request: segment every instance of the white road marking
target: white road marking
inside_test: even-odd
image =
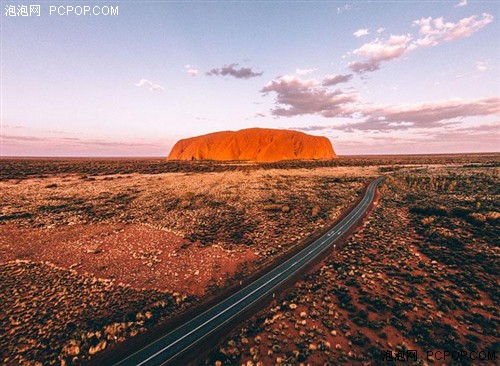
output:
[[[176,344],[185,338],[216,318],[220,316],[256,292],[281,275],[284,271],[279,273],[266,282],[262,285],[248,294],[244,297],[222,311],[200,325],[194,329],[187,333],[159,351],[137,365],[138,366],[142,365],[159,354]]]
[[[317,256],[323,252],[325,248],[321,246],[329,239],[326,239],[319,244],[313,249],[309,251],[307,255],[301,258],[300,260],[293,263],[266,282],[239,300],[189,332],[168,345],[145,360],[139,363],[138,366],[142,365],[163,352],[196,331],[204,326],[208,323],[217,318],[253,294],[261,289],[294,266],[300,261],[304,261],[309,255],[318,249],[320,249],[318,252],[310,261],[314,260]],[[343,219],[351,218],[345,222],[335,234],[341,233],[342,229],[352,221],[356,219],[357,214],[367,205],[367,197],[373,195],[374,181],[368,188],[364,198],[360,202],[359,206]],[[230,318],[220,324],[202,337],[203,338],[214,331],[257,301],[268,293],[264,293],[244,308]],[[173,333],[175,330],[138,351],[120,362],[120,364],[148,347]],[[163,364],[171,360],[184,351],[184,349],[167,360]],[[232,296],[234,296],[254,284],[254,282]],[[273,289],[282,283],[282,281],[270,288]],[[301,252],[299,252],[293,258],[300,256]],[[200,314],[199,316],[192,320],[193,321],[204,314]],[[283,263],[284,266],[288,261]],[[292,272],[293,275],[296,272]],[[276,269],[280,267],[279,265]]]

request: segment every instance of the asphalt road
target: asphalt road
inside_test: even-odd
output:
[[[262,298],[273,293],[274,290],[314,260],[330,247],[344,234],[365,214],[374,197],[376,187],[383,181],[384,177],[379,177],[372,182],[367,189],[365,195],[358,205],[341,221],[317,240],[289,259],[236,293],[189,321],[180,326],[170,333],[157,339],[116,364],[121,366],[138,365],[167,365],[171,363],[182,354],[201,342],[243,312],[248,310]]]

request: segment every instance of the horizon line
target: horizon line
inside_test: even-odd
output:
[[[0,155],[0,159],[167,159],[167,156],[151,156],[147,155],[141,156],[134,155],[118,156],[83,156],[47,155],[43,156],[35,155]],[[384,153],[378,154],[374,153],[362,154],[336,154],[337,157],[363,157],[368,156],[372,157],[381,156],[418,156],[441,155],[500,155],[500,151],[486,151],[482,152],[452,152],[448,153],[444,152],[436,153],[416,153],[412,154],[396,153]],[[331,159],[290,159],[278,161],[276,162],[291,161],[297,161],[301,160],[308,161],[320,161],[335,160],[335,158]],[[196,161],[230,162],[232,161],[254,162],[250,160],[205,160],[201,159]],[[170,160],[173,161],[184,161],[182,160]]]

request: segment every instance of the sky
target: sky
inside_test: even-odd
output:
[[[500,152],[500,1],[446,1],[156,1],[2,1],[1,28],[1,111],[0,156],[166,156],[177,139],[223,130],[236,130],[252,127],[291,129],[328,137],[338,155],[492,152]]]

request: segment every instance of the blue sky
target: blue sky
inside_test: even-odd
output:
[[[338,154],[433,153],[499,151],[500,78],[499,73],[500,48],[499,3],[492,1],[293,2],[277,1],[246,2],[88,1],[17,1],[2,1],[2,102],[1,155],[33,156],[165,156],[176,139],[222,130],[252,127],[292,128],[330,138]],[[50,14],[50,6],[118,6],[118,16]],[[7,5],[41,4],[41,16],[13,17],[5,15]]]

